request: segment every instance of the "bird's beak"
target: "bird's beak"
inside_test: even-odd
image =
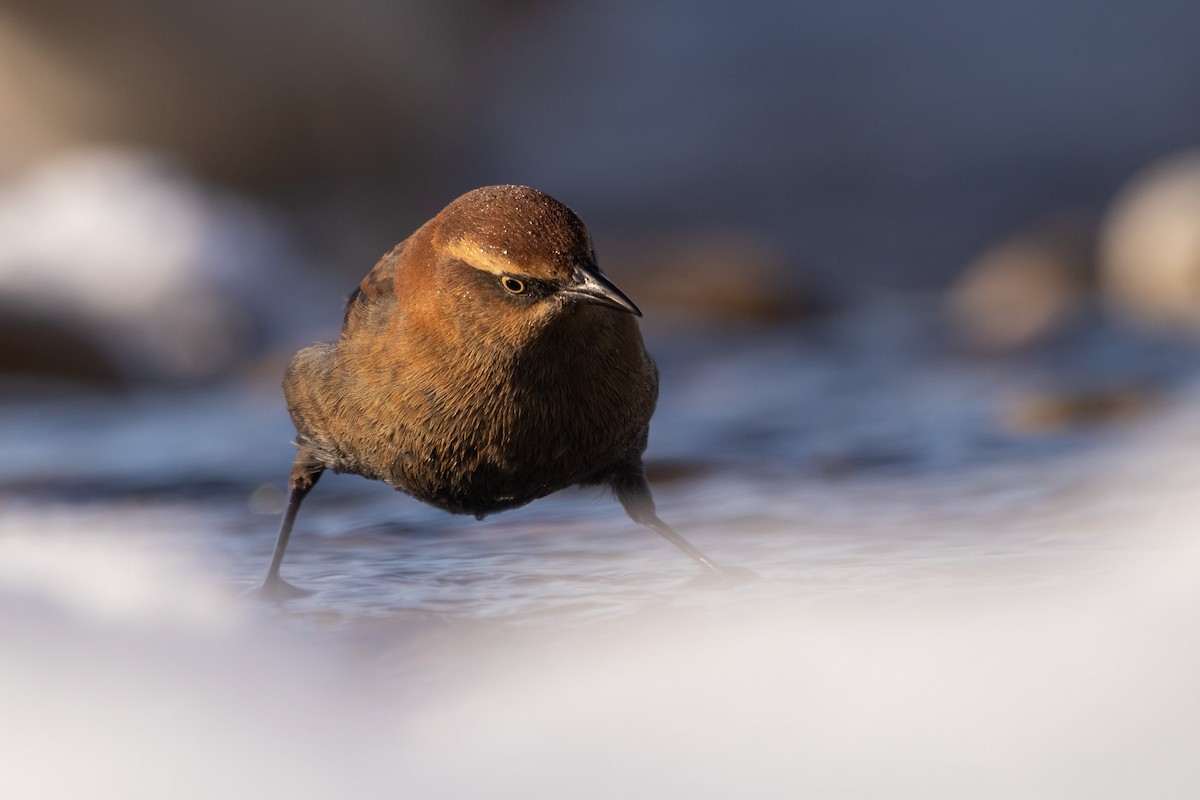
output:
[[[639,317],[643,315],[640,309],[614,284],[596,270],[577,266],[574,272],[574,282],[561,291],[565,295],[633,314]]]

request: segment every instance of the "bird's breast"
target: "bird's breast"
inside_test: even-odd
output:
[[[410,366],[395,378],[391,401],[362,416],[375,435],[365,448],[378,477],[432,505],[455,512],[483,514],[518,506],[573,484],[603,479],[605,471],[641,456],[657,390],[655,372],[638,336],[634,343],[603,335],[575,346],[559,332],[518,351],[476,347],[469,353],[442,355],[435,370]]]

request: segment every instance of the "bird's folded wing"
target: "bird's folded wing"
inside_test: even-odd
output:
[[[342,331],[345,333],[354,329],[360,324],[367,308],[382,300],[395,296],[395,286],[396,264],[403,252],[407,239],[382,257],[349,296],[346,303]]]

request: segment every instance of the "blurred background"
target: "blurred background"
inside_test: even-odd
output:
[[[318,593],[260,624],[299,631],[301,652],[321,641],[339,652],[421,685],[449,663],[464,685],[482,677],[465,666],[515,627],[553,638],[563,625],[624,624],[679,604],[717,638],[765,616],[798,645],[783,663],[810,663],[798,636],[824,631],[849,603],[901,604],[932,595],[899,668],[937,713],[958,707],[918,654],[926,636],[956,644],[969,626],[931,621],[975,594],[1083,584],[1004,618],[994,647],[1012,668],[976,676],[982,688],[1014,679],[1014,695],[1059,698],[1064,738],[1078,747],[1045,786],[1076,786],[1080,767],[1112,749],[1130,756],[1124,777],[1139,775],[1146,755],[1109,742],[1080,746],[1091,705],[1060,698],[1066,675],[1022,672],[1022,664],[1088,616],[1078,597],[1102,594],[1090,577],[1141,558],[1146,581],[1122,588],[1130,608],[1162,610],[1146,594],[1186,540],[1147,533],[1168,518],[1185,532],[1194,500],[1200,318],[1200,8],[1193,2],[862,0],[820,5],[764,0],[353,2],[0,0],[0,532],[21,544],[0,574],[0,622],[31,619],[30,675],[48,635],[75,658],[96,653],[75,632],[151,625],[115,652],[137,658],[164,650],[154,609],[175,591],[134,576],[175,574],[132,553],[196,551],[208,571],[181,608],[252,585],[267,563],[293,449],[278,380],[296,348],[336,337],[344,298],[380,256],[463,191],[495,182],[535,185],[571,206],[589,225],[602,267],[647,312],[642,326],[663,378],[647,462],[663,515],[719,561],[747,565],[764,580],[731,594],[692,596],[689,565],[627,521],[609,498],[571,491],[480,524],[435,512],[361,479],[327,477],[306,505],[284,572]],[[870,612],[849,622],[847,652],[818,677],[837,695],[862,689],[846,667],[878,662],[865,643],[885,628]],[[1143,672],[1101,672],[1094,687],[1134,687],[1190,629],[1147,640]],[[1183,677],[1200,664],[1193,653],[1153,721],[1180,742]],[[1102,631],[1067,661],[1086,671],[1130,631]],[[963,746],[940,729],[912,744],[919,757]],[[1017,724],[992,728],[995,740],[1035,759]],[[1036,707],[982,711],[984,723],[1036,718]],[[130,615],[92,618],[126,584]],[[1156,773],[1195,789],[1195,771],[1170,761]],[[261,701],[256,685],[228,697],[228,712]],[[71,555],[101,531],[105,557]],[[1047,629],[1023,627],[1049,608],[1063,612]],[[1097,783],[1086,796],[1119,796],[1119,783]],[[1184,591],[1170,608],[1196,610],[1198,595]],[[768,705],[751,723],[786,725]],[[729,675],[708,674],[714,697]]]
[[[1200,67],[1190,36],[1200,15],[1192,3],[1049,3],[853,2],[816,10],[785,3],[348,3],[118,3],[93,8],[72,3],[8,1],[0,10],[0,294],[6,331],[0,365],[6,374],[46,374],[85,381],[186,381],[225,375],[272,348],[334,331],[338,301],[380,255],[463,190],[499,181],[532,184],[566,201],[590,224],[605,267],[645,304],[695,321],[775,323],[840,309],[882,290],[940,290],[954,337],[990,348],[1026,344],[1069,324],[1097,293],[1146,322],[1193,327],[1200,162],[1187,155],[1200,138]]]

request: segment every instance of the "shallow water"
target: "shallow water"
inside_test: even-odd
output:
[[[283,573],[314,594],[278,608],[246,596],[268,563],[290,458],[290,427],[274,384],[244,383],[195,392],[5,401],[0,416],[0,623],[7,655],[0,663],[0,733],[8,797],[182,797],[565,797],[759,796],[1096,797],[1194,796],[1200,701],[1192,683],[1200,658],[1194,517],[1200,513],[1200,418],[1193,350],[1096,328],[1028,356],[981,361],[948,350],[922,304],[887,303],[812,329],[718,335],[647,330],[664,382],[647,461],[662,515],[719,562],[752,570],[757,579],[714,587],[683,554],[626,519],[615,501],[596,491],[568,491],[483,522],[444,514],[356,476],[326,476],[306,502]],[[1021,398],[1136,388],[1146,397],[1132,412],[1021,422]]]
[[[646,460],[662,516],[718,562],[751,570],[759,579],[714,591],[698,578],[696,566],[657,536],[634,525],[602,490],[571,490],[481,522],[428,508],[384,486],[353,476],[327,475],[306,500],[283,574],[315,594],[288,607],[317,615],[374,616],[414,611],[455,619],[570,622],[614,617],[665,603],[723,606],[781,598],[815,601],[827,593],[924,592],[941,588],[1052,580],[1065,561],[1077,566],[1114,545],[1077,536],[1074,499],[1092,480],[1091,453],[1113,443],[1131,423],[1066,419],[1048,431],[1013,429],[1010,408],[1028,394],[1139,388],[1151,408],[1190,378],[1192,351],[1097,329],[1039,355],[987,360],[958,355],[942,344],[922,302],[893,300],[813,328],[676,335],[647,331],[662,371],[662,395]],[[203,391],[7,402],[0,424],[5,460],[0,467],[0,490],[11,508],[70,507],[85,515],[156,509],[194,521],[205,531],[200,541],[179,542],[219,553],[231,587],[252,587],[269,561],[291,456],[291,428],[275,385],[243,383]]]

